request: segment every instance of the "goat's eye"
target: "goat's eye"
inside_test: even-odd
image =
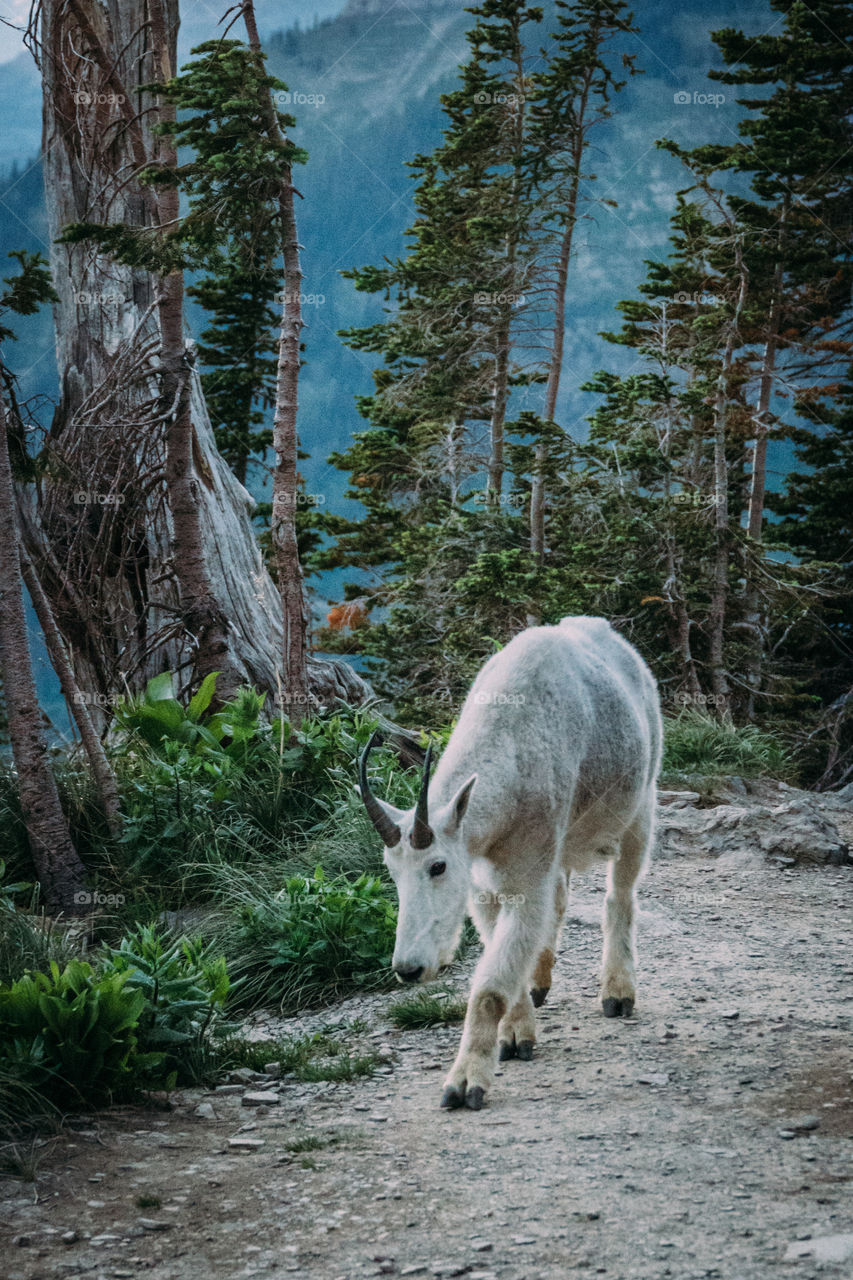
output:
[[[440,876],[446,871],[446,863],[443,861],[437,861],[430,865],[429,870],[429,875],[432,879]]]

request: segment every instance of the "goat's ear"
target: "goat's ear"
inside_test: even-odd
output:
[[[443,834],[450,836],[455,835],[458,830],[466,812],[473,787],[477,781],[478,775],[475,773],[465,782],[442,812],[439,827]]]

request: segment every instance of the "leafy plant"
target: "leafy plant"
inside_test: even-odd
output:
[[[229,1030],[221,1015],[230,988],[224,957],[215,957],[200,941],[183,938],[169,941],[155,926],[144,926],[122,939],[118,948],[107,950],[105,962],[113,972],[126,976],[127,990],[140,992],[145,997],[136,1032],[140,1050],[156,1050],[161,1056],[158,1072],[181,1083],[196,1081],[209,1039],[225,1034]]]
[[[237,1038],[223,1043],[221,1061],[225,1070],[243,1066],[259,1071],[271,1063],[278,1064],[283,1075],[292,1076],[301,1081],[347,1081],[371,1075],[378,1064],[379,1058],[372,1048],[362,1051],[349,1039],[342,1038],[328,1028],[305,1035],[274,1040],[253,1041]],[[357,1029],[349,1027],[351,1034]]]
[[[160,1054],[137,1054],[136,1026],[146,1002],[142,990],[127,989],[128,973],[97,973],[89,963],[73,959],[62,970],[54,960],[48,973],[30,973],[0,991],[0,1069],[57,1101],[101,1100],[129,1086],[137,1073],[159,1066]]]

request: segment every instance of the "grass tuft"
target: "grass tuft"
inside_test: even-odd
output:
[[[696,709],[689,709],[666,721],[662,773],[663,780],[685,782],[695,777],[708,778],[735,775],[746,777],[767,776],[789,781],[795,776],[795,766],[787,750],[775,736],[753,725],[737,726],[729,719],[719,720]]]
[[[428,988],[396,1000],[391,1006],[388,1012],[388,1019],[398,1028],[404,1030],[424,1029],[434,1026],[446,1026],[464,1021],[467,1006],[465,1001],[456,997],[453,992],[445,988],[430,989]]]

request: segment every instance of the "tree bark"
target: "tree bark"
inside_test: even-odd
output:
[[[763,354],[755,417],[756,428],[747,522],[747,562],[745,566],[746,587],[744,601],[744,625],[751,644],[744,671],[747,688],[746,716],[751,722],[755,717],[757,696],[760,689],[764,654],[764,643],[756,565],[762,538],[766,487],[766,463],[768,439],[768,419],[774,379],[783,301],[785,227],[788,214],[788,200],[787,196],[779,222],[778,255],[774,271],[765,345]]]
[[[75,899],[84,891],[84,869],[72,841],[49,762],[31,662],[22,591],[13,481],[8,446],[6,409],[0,400],[0,543],[4,550],[0,562],[0,661],[9,733],[23,817],[45,906],[50,913],[81,914],[81,903]]]
[[[204,543],[200,518],[200,485],[193,459],[193,428],[188,368],[184,338],[184,273],[177,269],[157,281],[156,292],[160,337],[161,407],[166,418],[165,433],[166,446],[165,477],[167,498],[172,524],[172,549],[181,618],[195,646],[194,669],[198,681],[215,671],[219,674],[216,693],[218,702],[233,698],[242,682],[243,673],[231,657],[229,627],[208,572],[208,550]],[[176,72],[177,18],[169,30],[163,0],[148,0],[154,60],[158,83],[166,83]],[[178,186],[162,183],[156,187],[157,220],[162,233],[177,226],[180,218]],[[169,133],[155,138],[155,160],[167,169],[176,170],[178,163],[177,151]],[[174,123],[176,115],[175,107],[168,99],[158,97],[157,106],[159,123]]]
[[[308,614],[305,600],[303,574],[298,552],[296,518],[299,493],[297,416],[300,355],[302,275],[295,208],[292,166],[283,166],[279,203],[281,225],[284,287],[278,361],[273,436],[276,463],[273,474],[273,495],[271,529],[282,609],[283,637],[282,651],[283,667],[282,710],[292,721],[309,711],[309,690],[307,668],[308,636]],[[242,10],[250,47],[260,60],[261,49],[252,0],[243,0]],[[272,99],[267,92],[263,106],[269,136],[281,145],[285,142]]]
[[[709,659],[711,686],[718,712],[727,713],[730,708],[730,685],[725,659],[725,627],[728,608],[728,575],[730,540],[728,492],[727,427],[727,405],[729,381],[738,335],[739,319],[746,301],[748,286],[748,273],[743,257],[741,239],[736,235],[734,244],[739,283],[738,294],[733,317],[729,324],[723,357],[717,381],[714,409],[714,476],[715,548],[711,598],[709,612]]]
[[[88,709],[86,700],[77,683],[65,643],[56,625],[48,599],[40,583],[29,555],[21,541],[19,548],[21,575],[33,604],[34,610],[44,637],[47,650],[67,705],[77,727],[90,765],[105,818],[111,835],[115,838],[121,835],[122,825],[117,781]]]

